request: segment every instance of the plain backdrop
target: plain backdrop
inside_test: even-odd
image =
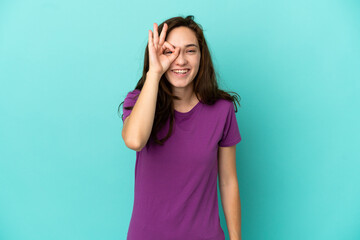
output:
[[[133,90],[141,75],[145,48],[148,40],[148,30],[170,17],[194,15],[196,21],[202,25],[217,73],[220,87],[224,90],[237,92],[241,97],[241,106],[236,114],[242,139],[237,146],[237,168],[242,210],[242,240],[360,240],[360,177],[359,128],[360,33],[360,3],[356,1],[331,0],[213,1],[127,1],[33,0],[29,1],[1,0],[0,8],[0,240],[125,240],[132,211],[134,184],[135,152],[126,147],[121,136],[122,120],[116,110],[129,91]],[[219,194],[219,203],[221,223],[228,240],[226,223]]]

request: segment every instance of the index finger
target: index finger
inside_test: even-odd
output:
[[[173,51],[177,50],[172,46],[174,45],[172,45],[166,41],[165,42],[163,48],[167,48],[166,47],[171,50]]]
[[[153,34],[151,30],[147,31],[150,33],[148,33],[149,37],[148,44],[149,48],[152,47],[153,47]]]
[[[168,29],[168,27],[166,23],[164,23],[160,36],[159,46],[160,45],[162,45],[164,43],[167,29]]]

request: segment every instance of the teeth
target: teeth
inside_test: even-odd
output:
[[[185,73],[189,71],[190,70],[180,70],[176,71],[173,72],[177,73]]]

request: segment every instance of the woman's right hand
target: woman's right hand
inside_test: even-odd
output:
[[[161,76],[167,71],[173,61],[175,60],[179,53],[179,47],[174,48],[172,45],[165,41],[166,33],[168,27],[165,22],[159,38],[158,32],[158,27],[156,23],[154,23],[154,37],[151,30],[149,30],[149,39],[148,43],[149,55],[149,72],[155,73]],[[165,56],[164,52],[168,49],[173,53],[171,55],[167,54]]]

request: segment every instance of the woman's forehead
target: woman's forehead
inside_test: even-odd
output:
[[[168,42],[175,47],[184,47],[184,48],[192,46],[198,47],[198,42],[195,34],[193,31],[186,27],[179,27],[172,30],[167,37],[166,41]]]

